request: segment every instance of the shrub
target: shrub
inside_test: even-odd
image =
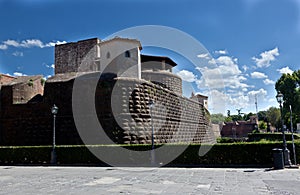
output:
[[[31,79],[30,79],[27,84],[29,84],[27,85],[32,87],[33,85],[33,80]]]
[[[198,166],[221,167],[238,166],[265,167],[269,167],[273,165],[272,156],[272,148],[282,148],[282,142],[255,142],[249,143],[241,142],[239,143],[226,143],[211,145],[204,145],[195,144],[189,145],[185,151],[170,163],[162,162],[165,166]],[[49,164],[50,162],[52,146],[19,146],[17,147],[0,147],[0,165],[34,164]],[[86,146],[79,145],[77,146],[59,146],[56,148],[57,154],[57,160],[58,164],[70,164],[74,165],[78,164],[89,165],[94,165],[109,166],[97,158],[90,152]],[[102,150],[109,155],[116,155],[114,148],[117,145],[110,145],[106,146],[100,145],[94,145],[93,147],[98,150]],[[142,151],[151,149],[151,145],[123,145],[122,147],[129,149],[131,151]],[[185,146],[178,144],[166,144],[168,151],[176,151],[180,147]],[[202,147],[212,147],[204,156],[199,156],[199,149]],[[300,141],[295,142],[298,161],[300,160]],[[292,150],[291,144],[289,141],[288,146],[291,152]],[[157,148],[162,145],[156,145]],[[131,158],[129,158],[129,163]]]
[[[248,134],[248,141],[252,142],[255,141],[265,140],[274,141],[282,141],[283,138],[282,133],[251,133],[253,134]],[[286,133],[285,136],[287,141],[291,141],[292,139],[292,134],[290,133]],[[300,139],[300,138],[299,134],[294,134],[294,138],[295,140]]]

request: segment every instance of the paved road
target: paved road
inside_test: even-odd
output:
[[[262,169],[231,169],[189,168],[126,168],[84,167],[0,167],[0,194],[78,194],[171,194],[244,194],[300,194],[300,170],[296,169],[269,171]]]

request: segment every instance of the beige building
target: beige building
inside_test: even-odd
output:
[[[116,37],[106,41],[102,41],[96,38],[74,42],[69,43],[60,45],[56,45],[55,50],[55,74],[60,74],[72,72],[92,72],[99,71],[105,73],[113,73],[120,77],[128,77],[141,79],[141,65],[140,50],[142,49],[141,44],[138,40],[134,39],[130,39],[124,38]]]

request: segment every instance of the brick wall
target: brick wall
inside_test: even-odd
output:
[[[151,118],[153,119],[154,137],[156,143],[168,143],[189,142],[200,143],[212,141],[213,138],[211,128],[208,124],[203,106],[195,101],[179,96],[173,92],[144,80],[122,78],[118,79],[99,81],[95,95],[96,109],[98,118],[107,135],[116,143],[134,144],[151,142]],[[2,109],[0,128],[0,141],[1,145],[50,145],[52,141],[53,117],[50,111],[54,102],[58,107],[56,140],[58,145],[63,144],[82,144],[73,119],[72,102],[72,92],[74,80],[70,80],[65,82],[54,82],[46,83],[45,88],[44,98],[42,102],[14,105],[13,104],[7,105]],[[88,90],[90,79],[94,79],[97,77],[88,76],[83,79],[82,85]],[[102,139],[94,133],[92,143],[102,144]],[[155,104],[151,117],[149,103],[150,99],[154,100]],[[85,98],[86,92],[82,91],[82,98]],[[87,124],[89,119],[85,114]],[[119,102],[119,104],[114,104],[114,102]],[[117,105],[116,107],[110,105]]]
[[[234,122],[224,123],[226,124],[222,127],[221,134],[222,137],[230,137],[237,138],[248,137],[248,133],[252,133],[252,132],[255,128],[255,123],[245,122],[246,121],[242,122]]]
[[[171,73],[172,72],[162,71],[153,71],[155,72],[149,71],[142,71],[142,79],[143,79],[159,84],[157,85],[161,85],[161,84],[167,88],[168,89],[174,92],[179,95],[182,95],[182,81],[180,77]]]
[[[87,71],[94,68],[89,65],[96,66],[95,61],[97,49],[96,45],[99,43],[99,39],[95,38],[91,39],[80,41],[73,43],[69,43],[55,46],[55,74],[61,73],[74,72],[78,72],[78,69],[81,63],[82,63],[86,64],[80,67],[83,67],[84,69],[80,71]]]
[[[16,78],[8,75],[2,74],[0,74],[0,89],[2,85],[5,84],[6,84],[14,80]]]

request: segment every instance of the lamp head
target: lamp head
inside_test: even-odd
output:
[[[52,108],[51,109],[52,114],[56,115],[58,112],[58,107],[54,104]]]
[[[283,103],[283,95],[279,90],[278,93],[276,96],[277,101],[279,104]]]

